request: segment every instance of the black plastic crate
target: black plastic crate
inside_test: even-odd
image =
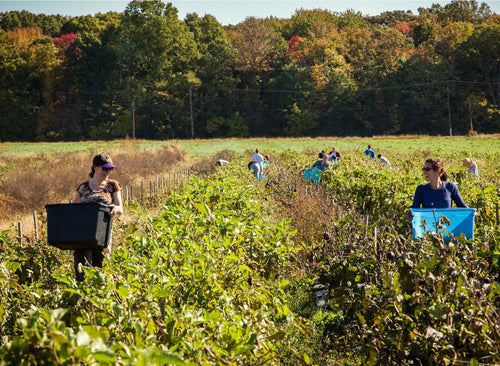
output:
[[[49,245],[66,250],[85,249],[95,247],[106,248],[110,240],[112,228],[112,218],[109,214],[111,209],[108,205],[101,203],[69,203],[67,204],[50,204],[45,206],[47,213],[47,235]]]

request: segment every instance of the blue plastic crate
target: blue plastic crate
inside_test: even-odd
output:
[[[437,228],[436,224],[444,215],[450,222],[450,224],[444,224],[446,231],[443,229],[438,229],[443,233],[443,237],[446,243],[450,240],[450,232],[455,237],[459,236],[463,233],[466,239],[474,239],[474,224],[476,208],[465,208],[431,209],[416,209],[412,208],[411,212],[413,216],[412,224],[413,232],[413,238],[418,239],[423,238],[425,232],[436,232]]]
[[[322,171],[315,168],[312,169],[304,170],[304,179],[309,180],[311,180],[315,182],[319,182],[321,177]]]

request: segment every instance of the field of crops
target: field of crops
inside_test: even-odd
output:
[[[29,236],[20,241],[14,227],[0,231],[0,292],[0,364],[178,365],[421,364],[500,364],[498,349],[500,342],[500,229],[498,225],[498,203],[500,195],[500,145],[498,137],[478,138],[394,140],[318,140],[179,142],[192,156],[211,157],[193,166],[187,183],[165,192],[153,202],[127,202],[125,219],[115,222],[113,253],[102,269],[86,269],[85,283],[75,283],[70,254],[49,246],[43,234],[38,241]],[[467,204],[477,209],[475,239],[447,244],[438,236],[415,242],[404,213],[410,205],[416,185],[424,182],[420,169],[426,156],[439,154]],[[323,174],[320,184],[304,180],[301,173],[315,161],[319,150],[328,150],[334,143],[345,157]],[[249,150],[259,146],[272,159],[263,181],[257,181],[246,167]],[[362,151],[369,142],[393,163],[389,168],[363,156]],[[466,174],[461,160],[467,155],[478,161],[480,176],[476,179]],[[230,160],[229,164],[214,170],[212,153]],[[22,154],[3,143],[1,154]],[[40,223],[45,231],[44,216],[40,214]],[[86,146],[86,153],[100,147]],[[34,144],[32,154],[41,149]]]

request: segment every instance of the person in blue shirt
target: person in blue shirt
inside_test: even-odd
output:
[[[364,154],[368,156],[372,159],[374,159],[375,155],[374,149],[373,151],[370,145],[368,145],[368,147],[364,152]]]
[[[324,152],[321,156],[321,160],[317,160],[312,166],[311,169],[317,169],[321,171],[323,171],[329,167],[330,166],[330,162],[328,160],[328,155],[325,153]]]
[[[427,158],[422,169],[424,175],[424,179],[429,183],[419,185],[416,189],[413,201],[411,208],[451,208],[453,201],[457,207],[466,208],[468,207],[463,200],[457,187],[454,183],[447,181],[448,177],[448,174],[445,170],[441,158]],[[412,217],[410,209],[405,214],[410,221]]]

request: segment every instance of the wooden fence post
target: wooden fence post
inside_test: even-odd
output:
[[[369,217],[369,215],[365,215],[364,217],[365,233],[365,239],[368,234]]]
[[[33,215],[34,225],[35,239],[37,243],[38,241],[38,235],[37,222],[36,211],[33,211]]]
[[[23,237],[22,228],[22,223],[20,222],[18,222],[18,233],[19,237],[18,235],[19,244],[22,244],[22,235]]]
[[[144,192],[143,181],[141,181],[141,185],[140,200],[141,204],[143,204],[143,196]]]
[[[496,224],[498,227],[500,222],[499,217],[499,204],[497,200],[496,205]]]

